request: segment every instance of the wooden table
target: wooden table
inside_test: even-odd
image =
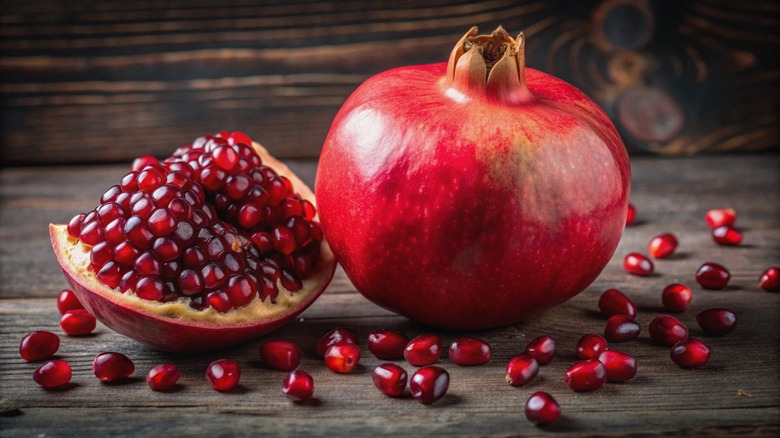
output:
[[[58,357],[69,361],[74,371],[73,384],[64,390],[44,390],[30,378],[37,364],[23,362],[16,350],[25,333],[39,329],[60,333],[54,296],[66,285],[48,244],[47,223],[67,221],[74,213],[92,208],[102,191],[124,174],[125,166],[0,168],[0,398],[4,399],[0,424],[0,436],[239,435],[369,436],[374,435],[532,435],[559,431],[567,434],[634,433],[651,434],[682,433],[775,435],[780,433],[780,295],[759,290],[757,279],[766,267],[780,264],[780,155],[751,155],[680,159],[634,158],[632,201],[638,208],[638,222],[627,229],[614,258],[594,284],[576,298],[521,325],[479,333],[438,332],[446,343],[460,334],[481,336],[492,344],[494,358],[485,366],[459,367],[444,358],[440,363],[453,377],[448,395],[435,405],[422,406],[408,396],[394,399],[381,395],[371,384],[370,371],[381,362],[366,351],[360,367],[350,375],[337,375],[327,370],[312,350],[317,338],[339,324],[355,329],[363,340],[372,329],[387,327],[415,335],[431,330],[380,309],[360,296],[340,270],[324,295],[297,320],[276,333],[239,347],[197,355],[169,355],[150,350],[99,325],[92,337],[63,337]],[[633,354],[639,365],[638,376],[627,384],[609,384],[592,393],[575,393],[565,388],[563,373],[576,359],[573,346],[582,334],[602,331],[605,322],[596,311],[599,294],[611,286],[621,289],[637,303],[644,334],[636,341],[611,347]],[[646,324],[660,312],[660,290],[672,281],[690,284],[695,295],[690,310],[678,315],[694,335],[712,347],[712,359],[701,369],[681,370],[669,360],[667,348],[650,344]],[[264,368],[256,352],[263,339],[284,338],[297,342],[306,352],[301,367],[314,375],[317,401],[294,405],[279,394],[283,373]],[[559,355],[527,386],[515,388],[504,383],[504,367],[533,337],[548,333],[558,341]],[[647,279],[628,275],[621,268],[623,256],[632,251],[645,251],[650,237],[668,230],[680,238],[678,255],[656,262],[657,274]],[[744,245],[734,248],[714,245],[703,217],[707,208],[734,207],[739,213],[738,225],[745,233]],[[135,361],[136,372],[128,382],[102,385],[92,374],[91,361],[102,351],[122,351]],[[531,393],[542,389],[551,393],[562,405],[563,419],[550,427],[539,430],[524,419],[522,406]],[[237,360],[244,369],[239,390],[226,394],[214,392],[203,378],[206,364],[221,357]],[[724,338],[706,338],[694,321],[697,311],[720,306],[732,308],[740,318],[736,332]],[[692,279],[697,268],[707,260],[724,263],[732,272],[731,285],[724,291],[703,291]],[[143,377],[153,365],[172,361],[183,370],[179,386],[170,394],[150,391]],[[310,161],[290,163],[307,181],[312,182],[316,164]],[[414,367],[399,361],[409,372]]]

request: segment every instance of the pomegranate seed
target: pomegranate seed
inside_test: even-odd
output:
[[[603,386],[606,380],[606,367],[598,360],[592,359],[577,363],[568,368],[565,373],[564,380],[570,389],[577,391],[588,391],[595,390]]]
[[[430,365],[438,361],[441,355],[441,342],[438,336],[431,334],[423,334],[411,340],[404,349],[404,357],[411,365],[418,366]]]
[[[558,402],[548,393],[543,391],[538,391],[530,396],[525,405],[525,417],[531,422],[539,426],[543,426],[554,422],[560,418],[561,412]]]
[[[404,391],[406,387],[408,377],[406,371],[398,365],[390,363],[387,363],[376,366],[372,372],[372,379],[375,386],[383,393],[389,396],[395,397],[401,395]]]
[[[332,371],[337,373],[344,374],[348,373],[354,369],[359,363],[361,351],[357,345],[350,343],[342,343],[330,346],[326,351],[324,358],[326,366]]]
[[[96,377],[105,382],[112,382],[128,378],[133,374],[135,367],[132,361],[126,356],[120,353],[114,352],[105,352],[97,355],[93,363],[93,371]]]
[[[580,338],[576,346],[576,352],[578,357],[583,360],[592,359],[596,359],[600,353],[607,350],[608,346],[606,339],[598,334],[586,334]]]
[[[730,278],[730,274],[728,270],[721,265],[715,263],[707,262],[702,265],[697,271],[695,277],[700,286],[706,289],[717,290],[724,289],[727,285]]]
[[[634,223],[636,216],[636,209],[634,205],[630,203],[629,202],[627,210],[626,225],[630,225]]]
[[[491,349],[489,344],[479,339],[463,337],[454,339],[450,345],[449,354],[449,359],[454,363],[460,365],[479,365],[487,363],[490,359],[491,355]]]
[[[664,233],[653,238],[648,245],[648,251],[651,256],[655,258],[666,258],[672,254],[676,249],[678,245],[678,241],[674,235],[670,233]]]
[[[712,209],[706,212],[705,218],[707,222],[711,228],[717,228],[723,226],[732,226],[735,222],[736,218],[736,214],[735,210],[728,208],[730,209]]]
[[[535,359],[539,365],[544,365],[550,362],[556,355],[557,349],[555,340],[552,337],[545,335],[536,338],[529,342],[525,348],[524,353]]]
[[[64,289],[59,293],[57,301],[57,306],[60,314],[63,314],[69,310],[84,309],[83,305],[81,303],[76,295],[73,291],[68,289]]]
[[[605,327],[604,334],[605,339],[610,342],[626,342],[637,338],[641,331],[641,326],[633,320],[623,315],[614,315],[608,319]]]
[[[633,301],[620,291],[616,289],[607,289],[600,297],[598,304],[599,309],[604,316],[609,317],[616,315],[624,315],[634,320],[638,314],[636,306]]]
[[[144,156],[136,158],[132,163],[131,166],[131,171],[140,171],[147,166],[155,164],[159,164],[158,159],[153,156]]]
[[[85,335],[91,333],[96,327],[96,319],[86,309],[77,309],[73,310],[70,310],[64,313],[60,321],[60,326],[64,333],[68,335]]]
[[[27,362],[33,362],[38,361],[52,357],[58,351],[60,344],[60,339],[56,334],[46,331],[34,331],[24,336],[20,342],[19,351],[20,356]]]
[[[301,349],[295,344],[291,342],[279,340],[273,340],[263,344],[259,350],[260,356],[267,364],[275,369],[283,371],[291,371],[299,366],[301,357]]]
[[[650,338],[655,342],[667,346],[671,346],[688,338],[688,330],[686,326],[674,317],[669,315],[658,315],[649,323],[649,330]]]
[[[72,218],[69,222],[67,227],[68,233],[71,237],[79,238],[84,220],[87,214],[81,213]]]
[[[715,242],[719,245],[726,246],[737,246],[741,243],[742,239],[742,233],[738,230],[729,226],[722,226],[712,230],[712,237]]]
[[[512,386],[521,386],[532,380],[537,376],[539,369],[539,364],[534,358],[526,354],[521,354],[511,359],[508,363],[506,369],[507,370],[505,378],[506,382]]]
[[[39,367],[33,374],[33,380],[41,386],[48,388],[60,387],[70,382],[72,375],[72,371],[70,366],[67,362],[60,360],[52,360]]]
[[[442,368],[437,366],[429,365],[418,369],[412,376],[409,383],[410,391],[413,397],[423,404],[431,404],[441,399],[446,393],[449,387],[450,377],[447,371]]]
[[[239,381],[240,377],[240,368],[238,364],[230,360],[224,359],[219,359],[208,365],[206,372],[206,378],[214,389],[221,392],[227,392],[235,388]]]
[[[672,347],[670,351],[670,356],[673,362],[682,368],[689,368],[703,365],[709,360],[710,354],[709,348],[702,342],[694,338],[687,339],[689,340],[679,342]]]
[[[295,370],[286,375],[283,381],[282,388],[282,393],[289,399],[296,402],[300,402],[309,400],[313,397],[314,391],[314,382],[312,376],[306,372],[301,370]]]
[[[318,342],[316,349],[318,355],[323,357],[330,346],[341,343],[347,343],[358,344],[357,337],[353,331],[343,327],[337,327],[324,335]]]
[[[405,334],[395,331],[386,329],[382,329],[370,333],[368,337],[368,349],[377,358],[385,360],[400,359],[404,357],[404,351],[406,346],[410,340]]]
[[[704,332],[708,335],[718,337],[727,335],[733,332],[736,328],[737,320],[735,313],[728,309],[720,308],[710,308],[699,313],[696,317],[697,322]]]
[[[180,371],[174,364],[161,364],[154,367],[147,373],[146,382],[151,389],[157,391],[164,391],[168,390],[175,385],[180,377]]]
[[[624,268],[628,273],[640,276],[651,276],[654,270],[654,266],[651,260],[644,255],[639,253],[630,253],[624,258],[624,262],[623,264]]]
[[[677,283],[673,283],[665,287],[662,293],[662,304],[667,311],[674,312],[682,312],[687,309],[692,299],[692,293],[689,287],[685,285]]]
[[[631,356],[625,353],[613,350],[608,350],[602,352],[598,357],[598,361],[602,363],[606,370],[606,378],[608,382],[625,382],[630,380],[636,375],[637,369],[637,365],[635,359]]]
[[[780,292],[780,267],[769,267],[763,273],[759,280],[759,286],[766,291],[771,292]]]

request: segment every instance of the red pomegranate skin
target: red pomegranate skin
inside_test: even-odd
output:
[[[335,254],[358,291],[374,303],[419,322],[446,328],[483,329],[518,323],[531,314],[567,301],[591,284],[613,255],[625,225],[631,172],[625,147],[607,115],[579,90],[558,78],[526,67],[523,81],[492,89],[471,88],[446,81],[447,62],[391,69],[368,79],[348,98],[333,122],[321,153],[315,189],[323,229]]]

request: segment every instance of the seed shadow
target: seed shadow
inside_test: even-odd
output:
[[[583,313],[588,317],[591,319],[598,320],[606,320],[606,319],[603,314],[599,311],[598,311],[591,309],[583,309]]]
[[[160,393],[167,394],[165,393],[173,394],[181,392],[185,389],[185,386],[181,384],[177,383],[172,386],[171,387],[164,390],[154,390],[155,392]]]
[[[671,312],[666,309],[662,306],[654,305],[638,305],[637,307],[639,311],[643,313],[645,312],[670,314],[677,313],[683,313],[681,312]]]
[[[46,392],[55,393],[65,392],[73,390],[81,386],[80,384],[72,382],[67,383],[56,387],[47,387],[43,388]]]
[[[315,408],[319,407],[324,403],[318,398],[315,397],[308,400],[300,401],[294,401],[293,403],[297,406],[307,407],[311,408]]]
[[[691,254],[692,253],[686,252],[675,252],[664,258],[660,259],[661,260],[667,260],[671,261],[680,260],[684,260],[690,258]]]
[[[452,394],[448,393],[441,399],[431,404],[425,406],[432,408],[441,408],[449,406],[453,406],[462,403],[462,398],[456,394]]]
[[[544,425],[538,425],[536,426],[539,431],[549,433],[569,433],[574,430],[577,430],[581,428],[581,424],[574,419],[570,417],[565,415],[561,415],[561,417],[556,421],[550,424]]]
[[[108,386],[123,386],[137,383],[146,380],[136,377],[130,377],[114,381],[101,381],[101,384]]]

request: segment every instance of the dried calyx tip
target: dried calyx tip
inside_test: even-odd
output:
[[[477,28],[472,28],[473,32],[469,32],[463,42],[463,49],[465,53],[474,48],[482,55],[487,68],[487,75],[489,75],[492,68],[505,54],[508,49],[510,56],[516,56],[520,49],[523,42],[523,33],[521,32],[515,40],[507,33],[503,27],[499,25],[490,35],[475,35]]]

